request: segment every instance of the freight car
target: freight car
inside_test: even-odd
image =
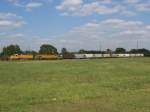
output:
[[[85,59],[86,58],[85,54],[74,54],[74,58],[77,59]]]
[[[37,56],[29,55],[20,54],[16,54],[11,56],[10,55],[9,60],[54,60],[59,59],[59,56],[57,55],[35,55]]]
[[[75,59],[88,59],[101,58],[123,58],[136,57],[144,57],[144,54],[131,54],[127,53],[123,54],[116,54],[112,53],[114,54],[73,54],[75,55]]]
[[[37,60],[55,60],[59,59],[59,56],[57,55],[36,55],[35,58]]]

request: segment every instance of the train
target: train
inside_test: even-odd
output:
[[[34,55],[36,56],[32,55],[19,54],[15,54],[11,56],[10,55],[9,60],[55,60],[59,59],[59,56],[57,55]]]
[[[35,58],[37,60],[55,60],[59,59],[59,56],[57,55],[36,55]]]
[[[141,53],[137,54],[131,54],[127,53],[123,54],[114,54],[116,53],[112,54],[85,54],[73,53],[73,55],[74,55],[72,59],[90,59],[105,58],[122,58],[137,57],[144,57],[144,54],[139,54]],[[67,57],[63,58],[63,56],[61,55],[55,55],[51,54],[47,55],[42,55],[38,54],[40,55],[34,55],[36,56],[32,55],[18,54],[16,54],[11,56],[10,55],[9,60],[55,60],[62,59],[67,59],[67,58]],[[68,59],[70,59],[70,58],[69,56]]]
[[[19,54],[15,54],[13,55],[12,55],[8,58],[11,60],[33,60],[34,56],[32,55],[27,55]]]
[[[129,53],[123,54],[117,54],[113,53],[115,54],[74,54],[74,58],[77,59],[89,59],[102,58],[123,58],[136,57],[144,57],[144,54],[139,54],[141,53],[137,54],[127,54]]]

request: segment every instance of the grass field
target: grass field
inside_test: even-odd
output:
[[[85,60],[72,60],[50,61],[32,61],[4,62],[0,62],[0,112],[150,112],[150,58],[138,58],[132,59],[107,59]]]

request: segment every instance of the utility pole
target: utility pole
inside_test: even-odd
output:
[[[101,40],[99,43],[99,49],[101,53],[102,49]]]
[[[138,51],[139,47],[139,41],[137,39],[137,55],[138,53],[139,49]]]
[[[137,39],[137,51],[139,48],[139,41]]]

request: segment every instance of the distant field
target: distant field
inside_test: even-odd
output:
[[[28,61],[6,62],[0,62],[0,112],[150,112],[150,58],[133,58],[127,59],[120,58],[122,59],[107,59],[85,60],[72,60],[50,61]]]

